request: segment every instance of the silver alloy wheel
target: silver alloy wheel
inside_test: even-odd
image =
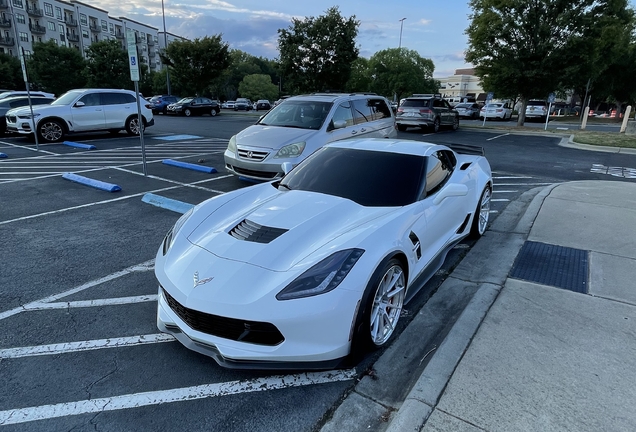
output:
[[[452,125],[453,130],[457,130],[459,127],[459,119],[458,117],[454,117],[453,122],[453,127]]]
[[[217,113],[215,109],[212,109],[210,113],[211,116],[213,117],[217,115]]]
[[[189,109],[185,109],[184,111],[184,115],[189,117],[190,115],[191,117],[191,110]]]
[[[392,265],[386,272],[379,282],[375,295],[372,307],[370,319],[370,330],[372,342],[377,346],[383,345],[390,337],[395,329],[401,313],[405,294],[405,279],[403,269],[398,265]]]
[[[440,127],[440,122],[439,118],[437,118],[434,120],[433,129],[436,134],[439,131]]]
[[[40,125],[39,129],[41,137],[46,141],[53,142],[57,141],[62,138],[64,132],[61,125],[55,121],[47,121]]]
[[[487,186],[482,195],[482,196],[479,208],[479,216],[478,229],[479,235],[483,235],[486,230],[489,218],[490,211],[491,195],[491,190]]]
[[[139,121],[137,117],[134,117],[130,119],[129,124],[129,128],[132,134],[137,135],[139,135],[140,132],[139,127]]]

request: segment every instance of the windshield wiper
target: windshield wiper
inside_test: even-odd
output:
[[[278,187],[281,187],[286,189],[290,191],[292,190],[292,188],[286,184],[280,183],[279,183]]]

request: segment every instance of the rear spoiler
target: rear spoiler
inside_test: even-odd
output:
[[[472,155],[485,156],[485,151],[483,147],[464,144],[445,144],[450,148],[459,154],[465,154]]]

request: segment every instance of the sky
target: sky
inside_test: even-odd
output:
[[[293,18],[318,17],[331,7],[338,6],[342,16],[346,18],[353,16],[360,22],[359,31],[356,41],[361,56],[368,58],[378,51],[399,46],[402,31],[401,46],[418,52],[422,57],[431,59],[435,64],[434,78],[453,76],[455,69],[469,67],[464,60],[464,52],[468,45],[465,31],[469,24],[470,9],[467,0],[448,0],[441,2],[434,0],[337,0],[270,0],[164,0],[164,4],[167,32],[192,39],[221,33],[231,49],[239,49],[254,55],[273,59],[278,57],[277,43],[278,29],[291,27]],[[163,30],[161,0],[130,0],[126,2],[119,0],[84,0],[89,4],[107,10],[112,17],[125,17],[148,24]],[[401,18],[406,18],[401,32]]]

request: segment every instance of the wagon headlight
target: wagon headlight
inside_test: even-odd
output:
[[[291,144],[285,146],[280,149],[275,156],[275,158],[285,158],[296,157],[303,153],[306,143],[304,142],[300,142]]]
[[[287,300],[313,296],[329,292],[337,287],[347,275],[354,265],[364,252],[364,250],[358,249],[348,249],[334,253],[309,269],[302,274],[276,295],[277,300]]]
[[[235,135],[231,137],[229,141],[227,150],[231,152],[236,153],[237,149],[236,146],[236,135]]]
[[[16,116],[21,119],[27,119],[36,118],[40,116],[42,114],[38,113],[34,113],[32,116],[29,112],[29,114],[24,114]]]
[[[168,251],[172,245],[176,236],[187,220],[191,216],[193,212],[193,208],[192,208],[180,217],[172,228],[167,234],[164,240],[163,245],[163,255],[165,255]]]

